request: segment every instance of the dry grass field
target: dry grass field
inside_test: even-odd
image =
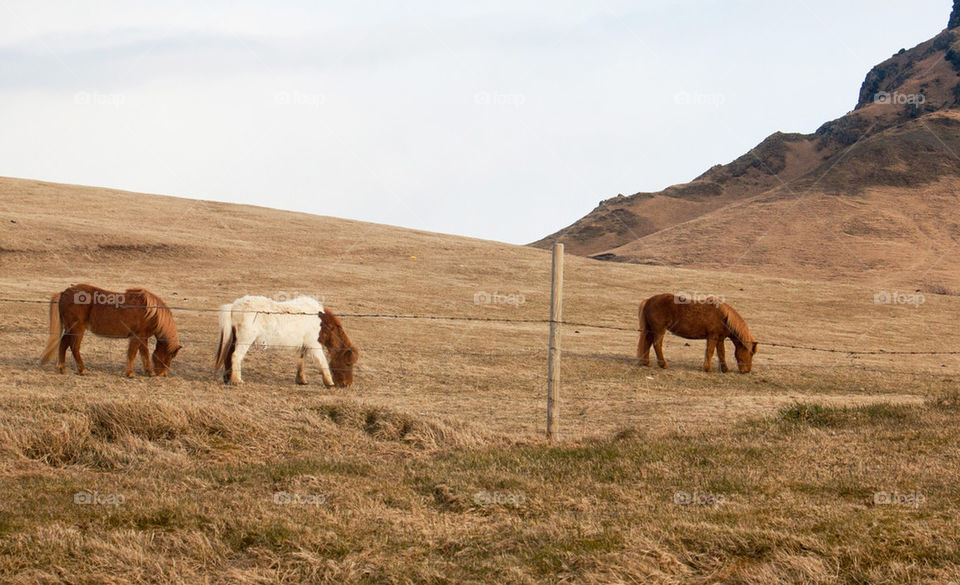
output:
[[[748,275],[620,264],[567,256],[564,318],[579,323],[633,328],[638,300],[658,292],[721,294],[741,312],[762,344],[751,375],[702,373],[703,342],[666,338],[667,371],[637,366],[634,332],[568,325],[563,328],[561,443],[544,441],[547,324],[344,317],[344,326],[361,352],[354,387],[326,390],[313,370],[307,387],[294,385],[296,357],[292,350],[252,350],[244,364],[244,386],[224,386],[212,368],[218,332],[214,307],[246,294],[319,296],[335,312],[542,320],[548,319],[550,256],[542,250],[266,209],[0,178],[0,396],[0,583],[960,583],[958,355],[855,355],[773,347],[771,343],[863,350],[957,351],[960,297],[927,293],[914,304],[877,304],[875,295],[911,291]],[[183,345],[169,378],[121,378],[125,343],[92,337],[83,342],[88,376],[62,375],[37,362],[46,338],[47,306],[35,302],[79,281],[111,289],[145,285],[173,306]],[[481,292],[499,293],[515,303],[476,304]]]

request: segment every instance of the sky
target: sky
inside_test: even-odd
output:
[[[775,131],[807,133],[854,108],[862,80],[872,65],[934,36],[947,25],[951,0],[804,0],[774,3],[768,0],[388,2],[168,1],[83,1],[3,0],[0,4],[0,175],[265,206],[522,244],[532,242],[579,219],[604,199],[688,182],[715,164],[736,159]]]

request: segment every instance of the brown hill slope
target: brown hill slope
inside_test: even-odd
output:
[[[0,583],[396,583],[717,582],[836,584],[840,582],[957,583],[958,489],[957,356],[822,353],[769,344],[938,352],[955,346],[960,297],[927,294],[921,304],[877,303],[878,288],[567,258],[563,317],[569,321],[624,326],[626,330],[563,326],[561,444],[544,443],[547,323],[550,302],[548,253],[532,248],[268,209],[0,177]],[[47,295],[79,280],[110,287],[147,286],[172,305],[183,345],[168,378],[121,377],[126,343],[88,335],[82,344],[89,375],[59,374],[38,359],[48,335]],[[245,385],[225,387],[212,369],[219,328],[214,308],[243,294],[292,295],[298,293],[324,296],[360,349],[356,383],[348,389],[325,389],[312,366],[306,387],[294,383],[295,348],[253,349],[244,362]],[[651,293],[682,290],[725,295],[764,343],[749,375],[701,372],[704,344],[671,336],[663,341],[670,369],[640,367],[634,357],[637,301]],[[359,318],[348,314],[373,312],[526,320],[520,323]],[[923,508],[873,504],[880,489],[925,495]],[[476,304],[479,291],[524,295],[524,303]],[[723,496],[723,507],[681,503],[691,493]]]
[[[543,250],[260,208],[0,177],[0,583],[502,583],[611,582],[664,583],[717,581],[770,583],[957,582],[957,466],[956,355],[849,355],[803,351],[767,343],[935,352],[952,346],[960,297],[927,294],[922,305],[876,303],[877,288],[567,258],[563,316],[570,321],[626,326],[627,331],[563,326],[561,445],[544,443],[547,324],[343,318],[360,352],[356,383],[348,389],[325,389],[312,366],[307,387],[294,384],[295,349],[252,350],[244,362],[244,385],[224,387],[212,367],[219,330],[214,308],[243,294],[318,294],[340,314],[374,312],[536,320],[549,316],[549,254]],[[89,375],[61,374],[37,361],[47,336],[47,295],[79,280],[114,288],[144,285],[178,308],[174,314],[184,347],[167,378],[121,377],[125,343],[89,335],[83,341]],[[702,373],[703,344],[671,336],[663,341],[670,369],[639,367],[634,357],[637,301],[645,295],[670,290],[722,294],[739,309],[763,344],[751,375]],[[880,489],[923,490],[923,509],[873,504]],[[478,290],[522,294],[525,303],[476,304]],[[725,497],[724,507],[678,504],[677,495],[707,493]],[[123,503],[76,500],[91,492]]]
[[[808,135],[775,133],[745,155],[728,164],[715,166],[689,183],[659,191],[609,199],[574,224],[531,245],[545,248],[561,240],[572,253],[625,262],[740,269],[769,274],[899,285],[960,287],[960,273],[950,254],[958,234],[952,211],[958,202],[953,192],[960,174],[960,119],[955,108],[960,101],[960,30],[952,28],[909,50],[903,50],[867,73],[855,110]]]

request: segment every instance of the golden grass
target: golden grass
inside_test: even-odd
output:
[[[703,343],[667,338],[668,370],[640,368],[632,358],[637,338],[630,332],[564,327],[561,445],[545,443],[546,326],[344,318],[345,327],[361,352],[355,387],[327,391],[313,372],[308,387],[294,385],[295,354],[253,350],[244,365],[245,386],[225,387],[211,369],[217,334],[215,313],[176,312],[184,347],[168,379],[121,378],[125,343],[90,337],[83,344],[90,376],[60,375],[36,362],[45,338],[45,306],[0,304],[0,583],[164,583],[558,583],[951,583],[960,580],[957,516],[957,356],[898,357],[821,354],[761,345],[753,375],[699,372]],[[0,234],[0,297],[39,299],[76,281],[109,286],[145,285],[173,306],[214,307],[244,294],[321,293],[335,311],[545,319],[548,312],[549,255],[539,250],[267,210],[0,179],[5,195],[0,209],[18,224]],[[564,316],[570,320],[633,327],[638,299],[662,290],[724,294],[760,340],[837,347],[950,350],[960,298],[929,294],[921,307],[873,304],[874,290],[849,285],[603,263],[568,257]],[[477,291],[524,294],[520,307],[474,305]],[[85,491],[111,503],[76,504],[74,495]],[[70,201],[85,212],[77,219],[61,213]],[[677,493],[688,494],[694,504],[675,504]],[[881,491],[897,503],[875,503]]]

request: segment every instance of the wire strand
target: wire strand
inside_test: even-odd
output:
[[[637,329],[618,326],[571,321],[553,321],[549,319],[516,319],[458,316],[448,316],[380,313],[337,313],[338,317],[353,318],[442,321],[480,322],[515,324],[548,324],[555,323],[568,326],[637,333]],[[960,351],[901,351],[880,349],[860,350],[837,348],[830,348],[774,342],[759,340],[758,344],[789,349],[851,355],[960,355]],[[117,308],[166,308],[172,311],[185,311],[205,313],[219,312],[219,309],[175,306],[154,306],[117,304]],[[0,298],[0,302],[32,304],[50,304],[51,300],[12,299]],[[314,313],[274,311],[237,311],[261,314],[306,315],[314,315]]]

